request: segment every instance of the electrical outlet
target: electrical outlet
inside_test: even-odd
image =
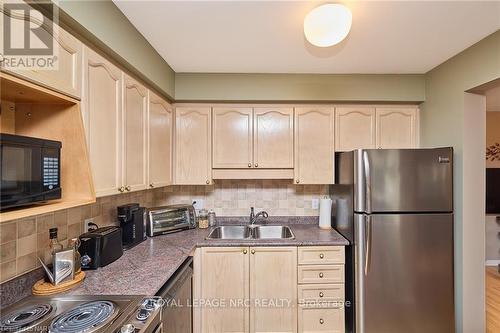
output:
[[[85,232],[89,231],[90,227],[90,223],[94,223],[94,219],[93,218],[89,218],[84,220],[84,232]]]
[[[192,201],[194,208],[198,211],[204,208],[204,200],[200,198],[196,198],[192,200]]]
[[[311,204],[312,202],[311,206],[313,206],[310,208],[315,209],[319,209],[319,199],[315,198],[313,200],[312,198]]]

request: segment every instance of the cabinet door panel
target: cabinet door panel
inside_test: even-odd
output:
[[[124,113],[124,162],[124,183],[128,191],[142,190],[146,188],[147,163],[146,160],[146,125],[147,103],[147,92],[146,88],[136,81],[124,74],[124,89],[123,95],[124,105],[123,109]]]
[[[96,197],[120,193],[118,189],[122,184],[121,165],[122,161],[121,146],[121,114],[122,110],[121,99],[121,86],[122,82],[121,71],[105,59],[90,49],[85,48],[84,81],[85,88],[83,102],[83,113],[87,138],[87,142],[93,177]]]
[[[295,183],[300,184],[332,184],[334,181],[334,116],[333,108],[325,107],[302,107],[295,109],[295,162],[294,167],[295,179]]]
[[[149,187],[155,187],[164,186],[172,184],[172,143],[173,111],[171,105],[149,90],[149,159]]]
[[[211,159],[211,111],[210,107],[176,107],[175,112],[175,171],[175,184],[184,185],[204,185],[211,184],[211,170],[212,166]]]
[[[27,69],[16,69],[7,71],[51,89],[79,99],[81,96],[81,82],[83,45],[80,41],[51,21],[47,20],[45,24],[35,16],[24,16],[22,11],[7,11],[3,14],[3,19],[6,20],[6,15],[10,15],[12,29],[11,30],[12,45],[24,45],[25,33],[23,27],[25,21],[29,21],[34,26],[40,26],[37,31],[41,38],[48,38],[53,40],[53,55],[47,57],[47,63],[57,57],[57,59],[54,63],[55,68],[45,69],[41,68]],[[45,48],[41,44],[39,41],[37,47]]]
[[[249,294],[249,257],[248,248],[244,247],[208,247],[202,249],[201,268],[200,293],[194,292],[200,296],[200,301],[210,301],[214,304],[202,307],[200,316],[201,324],[201,332],[248,332],[249,314],[248,304]],[[218,300],[227,306],[218,306],[213,302]]]
[[[297,300],[297,247],[252,247],[250,253],[250,332],[297,332],[297,312],[296,308]],[[271,306],[266,306],[267,300],[276,300],[277,302]]]
[[[222,108],[213,108],[213,168],[247,168],[252,167],[252,134],[253,130],[252,113],[252,108],[239,108],[226,107]]]
[[[335,123],[336,151],[348,151],[356,149],[371,149],[375,148],[375,108],[362,107],[344,107],[336,108],[335,113],[336,118]]]
[[[393,148],[413,148],[417,147],[417,110],[414,108],[376,108],[376,115],[377,139],[377,148],[384,148],[388,149]]]
[[[293,168],[293,108],[256,108],[254,111],[254,167],[263,168]]]

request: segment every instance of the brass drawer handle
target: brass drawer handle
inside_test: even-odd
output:
[[[322,252],[319,256],[320,259],[323,259],[324,258],[324,254]]]
[[[251,254],[255,254],[255,250],[253,248],[251,251]]]
[[[324,320],[320,318],[319,322],[320,324],[324,324]]]
[[[247,249],[243,250],[243,254],[247,254],[247,250],[245,250]]]
[[[324,278],[322,277],[324,276],[322,272],[320,272],[319,275],[320,278]]]
[[[320,298],[324,297],[324,296],[323,292],[320,292],[319,295]]]

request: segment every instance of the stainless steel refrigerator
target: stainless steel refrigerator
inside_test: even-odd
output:
[[[441,333],[454,332],[453,227],[453,148],[437,148],[433,149],[370,149],[336,154],[336,185],[331,186],[330,193],[334,202],[332,225],[349,240],[351,245],[347,248],[346,273],[347,288],[346,299],[353,302],[352,306],[346,308],[348,331],[359,333]]]

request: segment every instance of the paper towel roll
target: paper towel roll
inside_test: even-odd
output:
[[[319,227],[322,229],[331,229],[331,216],[332,200],[329,198],[325,197],[325,198],[320,199],[320,210],[319,223]]]

